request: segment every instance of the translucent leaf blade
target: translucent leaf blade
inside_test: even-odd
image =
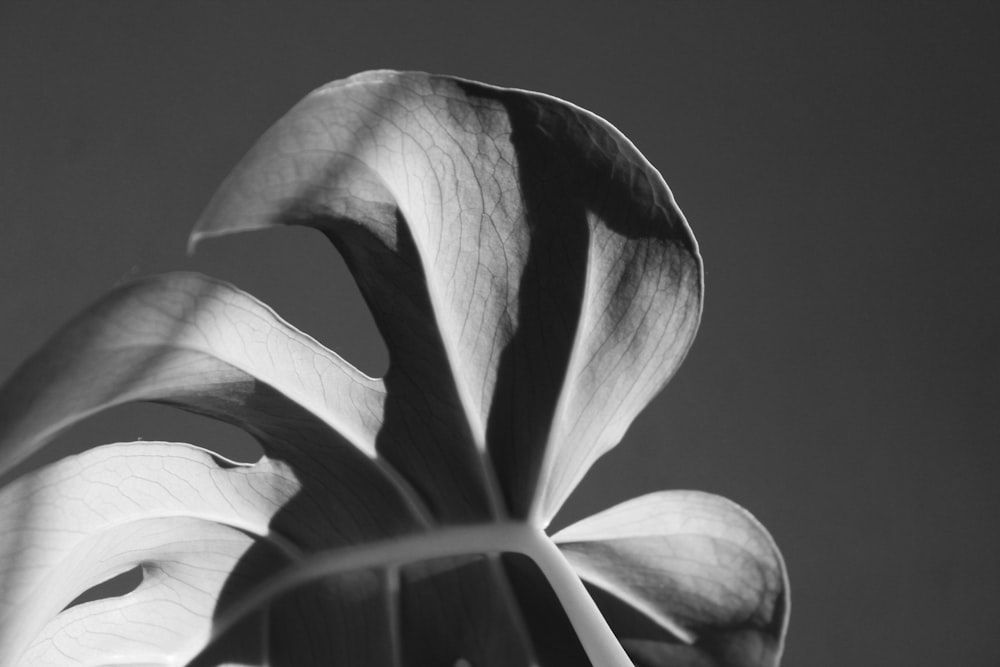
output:
[[[390,352],[387,417],[378,448],[440,507],[466,506],[473,517],[503,506],[512,514],[547,522],[595,459],[616,443],[636,414],[676,370],[694,336],[701,306],[701,267],[694,239],[662,178],[617,130],[592,114],[549,96],[416,73],[369,72],[321,88],[306,98],[268,132],[227,179],[195,229],[191,240],[282,224],[303,224],[325,232],[343,253],[371,307]],[[457,478],[475,480],[488,491],[484,500],[468,488],[437,490],[426,460],[442,461]]]
[[[779,664],[789,608],[788,585],[783,561],[771,537],[748,512],[719,496],[691,491],[654,493],[631,500],[577,522],[552,537],[591,589],[612,627],[638,665],[708,665],[714,667],[761,667]]]
[[[245,554],[255,540],[240,531],[217,524],[175,518],[140,522],[118,527],[92,543],[76,566],[54,570],[41,595],[100,582],[110,571],[140,564],[145,571],[141,584],[123,597],[94,600],[53,615],[14,664],[22,667],[123,664],[176,665],[199,652],[211,640],[213,620],[223,590],[234,585],[230,573],[242,561],[246,570]],[[230,659],[240,659],[240,664],[267,665],[267,648],[258,619],[255,633],[242,636],[242,647],[228,646]],[[278,568],[280,559],[258,563],[258,576]],[[41,604],[36,596],[30,607],[37,610]],[[254,582],[245,580],[242,585],[249,588]]]
[[[0,664],[101,664],[122,659],[131,664],[187,664],[187,660],[246,659],[247,637],[240,623],[238,640],[219,633],[220,617],[259,585],[311,553],[412,534],[422,528],[386,489],[375,484],[337,485],[322,452],[305,441],[293,463],[265,458],[252,465],[221,464],[211,453],[192,446],[173,443],[142,442],[103,446],[28,474],[0,491],[0,527],[5,535],[0,556]],[[390,596],[380,575],[360,569],[335,578],[318,580],[253,610],[258,615],[273,608],[264,637],[250,618],[255,660],[289,660],[291,664],[320,665],[364,659],[364,664],[392,666],[393,646],[388,620]],[[97,600],[63,610],[69,602],[88,589],[138,564],[147,573],[138,589],[122,597]],[[438,594],[450,602],[460,598],[446,591]],[[365,471],[348,469],[355,478]]]
[[[224,586],[235,586],[232,576],[238,562],[248,567],[247,552],[254,543],[265,543],[272,569],[296,557],[299,549],[271,531],[271,519],[298,490],[300,485],[287,467],[265,458],[253,466],[221,467],[209,452],[185,445],[161,443],[133,443],[96,448],[30,474],[0,490],[0,525],[5,536],[0,563],[0,663],[15,664],[25,650],[44,653],[47,646],[66,643],[81,623],[95,627],[121,613],[122,605],[100,601],[83,604],[60,613],[67,604],[89,588],[138,564],[150,572],[136,593],[123,599],[125,608],[135,603],[137,614],[160,614],[161,638],[149,637],[163,651],[163,641],[189,637],[204,640],[211,634],[213,614]],[[189,647],[187,643],[170,647],[174,652]],[[121,632],[122,646],[134,645]],[[118,611],[108,615],[109,604]]]
[[[382,400],[381,382],[368,378],[321,345],[278,318],[268,307],[228,284],[196,274],[169,274],[148,278],[121,287],[71,321],[0,388],[0,473],[29,456],[59,431],[100,410],[134,400],[155,400],[197,409],[202,399],[213,397],[225,400],[228,420],[246,426],[258,421],[247,405],[265,394],[271,403],[276,395],[299,404],[370,456],[374,456],[374,435],[380,419]]]

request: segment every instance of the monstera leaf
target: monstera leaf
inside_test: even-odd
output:
[[[0,665],[370,665],[374,666],[659,665],[765,666],[779,662],[788,610],[788,588],[781,557],[766,531],[744,510],[714,495],[666,491],[633,499],[549,536],[548,523],[595,460],[617,443],[633,419],[675,372],[692,342],[701,312],[702,275],[696,242],[660,176],[617,130],[589,112],[543,95],[416,73],[370,72],[317,89],[268,131],[225,182],[193,232],[192,240],[282,225],[309,226],[330,240],[346,259],[387,343],[391,360],[385,377],[373,380],[233,286],[193,273],[151,277],[120,287],[68,325],[14,375],[0,393],[0,471],[9,471],[64,429],[97,411],[129,401],[156,401],[238,425],[259,440],[266,454],[257,464],[234,463],[189,443],[139,442],[101,446],[19,477],[0,493]],[[71,604],[93,586],[138,566],[142,583],[125,595]]]

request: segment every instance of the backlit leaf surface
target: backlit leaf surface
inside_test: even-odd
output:
[[[268,132],[223,185],[195,231],[194,239],[281,224],[307,225],[325,233],[344,253],[387,341],[391,364],[385,380],[389,398],[379,451],[419,482],[423,491],[450,514],[465,506],[471,516],[501,509],[547,523],[594,460],[616,442],[637,413],[673,373],[692,341],[701,308],[700,262],[692,235],[660,176],[619,132],[590,113],[544,95],[500,89],[448,78],[374,71],[316,90]],[[489,502],[438,477],[442,460],[462,479],[486,478],[479,485],[504,495]]]
[[[621,638],[638,665],[680,664],[709,665],[776,665],[787,620],[787,583],[781,556],[767,532],[747,511],[718,496],[694,491],[670,491],[641,496],[590,516],[552,536],[580,576],[595,589],[599,602],[617,635]]]
[[[549,96],[417,73],[369,72],[317,89],[270,129],[225,181],[196,227],[191,241],[273,226],[304,225],[325,235],[344,256],[385,338],[391,359],[385,378],[369,378],[239,289],[197,274],[172,274],[140,280],[115,291],[64,328],[0,390],[0,474],[27,460],[61,430],[102,409],[133,400],[157,401],[233,423],[259,439],[267,455],[255,465],[230,464],[190,444],[132,443],[101,447],[26,475],[4,489],[0,520],[9,534],[0,569],[0,664],[476,665],[726,665],[772,665],[780,654],[787,593],[780,556],[758,524],[714,497],[655,495],[610,510],[559,533],[559,550],[543,531],[594,460],[617,443],[634,417],[674,373],[694,338],[701,308],[701,263],[692,234],[659,175],[618,131],[595,115]],[[137,565],[145,574],[138,588],[126,595],[63,607],[93,585]],[[605,518],[635,523],[636,535],[621,535]],[[697,538],[684,538],[677,526],[697,523]],[[707,545],[731,560],[712,562]]]

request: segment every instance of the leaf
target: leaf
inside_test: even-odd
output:
[[[640,496],[586,518],[552,536],[584,581],[590,584],[601,608],[637,666],[674,665],[761,667],[779,664],[789,608],[787,576],[781,556],[769,534],[746,510],[718,496],[695,491],[671,491]]]
[[[116,290],[64,328],[0,390],[0,475],[24,464],[55,435],[97,411],[133,400],[156,401],[232,423],[259,439],[267,455],[256,465],[230,464],[188,444],[132,443],[101,447],[29,474],[0,492],[0,524],[16,537],[0,547],[0,647],[25,664],[339,664],[404,667],[444,664],[628,667],[631,663],[613,629],[639,664],[763,665],[779,654],[788,592],[777,551],[758,525],[729,507],[662,494],[608,511],[613,518],[641,516],[642,533],[624,538],[599,515],[561,533],[561,552],[543,530],[592,463],[617,443],[633,418],[674,373],[691,344],[701,313],[702,274],[696,242],[661,177],[618,130],[586,111],[544,95],[416,73],[370,72],[316,90],[271,129],[225,181],[192,234],[192,244],[207,237],[284,224],[309,225],[329,238],[345,258],[387,342],[391,361],[385,378],[371,379],[235,287],[195,274],[174,274],[141,280]],[[686,519],[704,524],[698,540],[724,551],[734,535],[763,578],[754,580],[745,566],[710,569],[722,588],[699,585],[690,561],[665,559],[660,551],[689,547],[675,529]],[[146,576],[131,594],[63,608],[80,593],[137,564]],[[766,617],[736,619],[754,599]],[[670,510],[659,524],[643,508]]]
[[[701,270],[695,242],[661,177],[617,130],[592,114],[552,97],[415,73],[369,72],[316,90],[266,134],[223,184],[196,228],[191,240],[282,224],[306,225],[324,232],[343,253],[389,345],[386,420],[377,443],[380,452],[414,482],[439,514],[465,505],[472,516],[499,512],[547,523],[595,459],[616,444],[635,415],[673,374],[692,341],[700,313]],[[429,461],[446,464],[454,476],[481,480],[493,497],[484,500],[444,484]]]

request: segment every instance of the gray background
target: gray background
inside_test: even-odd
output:
[[[680,374],[634,425],[622,446],[602,460],[572,499],[558,525],[636,494],[662,488],[696,488],[723,494],[749,507],[773,532],[789,564],[794,599],[787,665],[1000,665],[1000,548],[998,294],[998,81],[1000,13],[993,4],[894,2],[848,6],[786,3],[634,3],[612,11],[571,4],[381,3],[0,3],[0,310],[3,314],[0,377],[4,377],[60,323],[123,278],[190,267],[234,281],[372,374],[384,367],[385,355],[353,284],[333,250],[304,229],[207,242],[192,259],[183,254],[187,231],[221,178],[263,130],[306,92],[324,82],[377,66],[432,71],[552,93],[597,112],[623,130],[664,174],[699,238],[707,266],[706,312],[698,339]],[[236,453],[245,451],[246,438],[231,429],[153,406],[132,406],[91,420],[58,442],[58,451],[115,439],[182,439]]]

